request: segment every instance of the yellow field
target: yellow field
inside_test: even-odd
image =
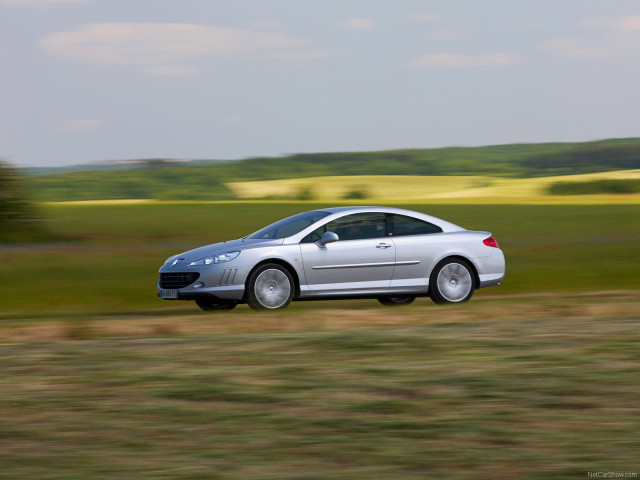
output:
[[[640,170],[629,170],[578,175],[520,179],[479,176],[352,176],[319,177],[266,181],[236,182],[226,184],[241,199],[294,199],[307,197],[311,200],[344,200],[349,203],[376,202],[387,203],[404,202],[455,204],[485,203],[536,204],[567,204],[640,203],[640,195],[616,195],[612,194],[553,196],[546,194],[547,187],[558,181],[585,181],[607,179],[640,179]],[[361,192],[360,198],[346,198],[352,192]]]

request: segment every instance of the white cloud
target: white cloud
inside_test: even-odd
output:
[[[607,16],[589,16],[591,17],[586,17],[580,20],[579,25],[590,28],[613,28],[617,22],[615,18]]]
[[[640,16],[631,16],[627,17],[621,18],[618,24],[618,29],[621,31],[635,32],[640,31]]]
[[[612,56],[612,51],[606,48],[592,44],[585,39],[572,37],[566,38],[557,38],[542,42],[539,46],[544,50],[546,50],[560,57],[567,58],[579,58],[583,59],[596,58],[600,58]]]
[[[439,14],[431,13],[422,13],[414,15],[414,19],[417,21],[426,22],[430,22],[435,21],[441,19],[441,17]]]
[[[143,68],[143,72],[150,75],[163,76],[188,76],[196,74],[198,71],[197,67],[190,65],[156,65]]]
[[[182,75],[195,73],[196,69],[193,65],[184,65],[185,61],[200,57],[233,54],[267,54],[276,51],[285,51],[299,47],[305,41],[281,33],[189,24],[121,23],[87,24],[73,31],[57,33],[43,38],[39,41],[40,47],[51,56],[82,61],[90,64],[109,65],[131,65],[140,67],[147,73],[159,75]]]
[[[430,38],[436,41],[456,41],[461,40],[465,38],[464,34],[458,31],[450,30],[442,30],[440,31],[436,31],[430,34]]]
[[[12,5],[21,6],[40,5],[49,4],[72,3],[87,3],[93,0],[0,0],[0,5]]]
[[[332,57],[344,54],[345,52],[341,50],[310,50],[308,51],[282,51],[265,54],[265,58],[276,59],[306,60],[312,60]]]
[[[511,53],[495,53],[472,55],[466,55],[454,53],[442,53],[438,54],[432,54],[421,57],[411,62],[410,66],[418,68],[454,68],[477,67],[485,67],[506,66],[521,63],[521,59],[517,54]]]
[[[375,19],[369,18],[353,18],[342,21],[341,27],[346,30],[355,31],[361,31],[374,30],[378,28],[378,23]]]
[[[547,40],[539,44],[540,48],[563,58],[588,59],[624,57],[634,56],[640,54],[640,16],[626,16],[622,17],[602,16],[593,16],[582,19],[579,23],[582,27],[590,28],[589,35],[577,37],[557,38]]]
[[[246,27],[250,29],[263,30],[280,30],[284,28],[286,24],[272,21],[254,21],[247,24]]]
[[[224,115],[212,117],[211,120],[216,123],[223,125],[236,125],[244,123],[249,120],[248,116],[241,114],[227,114],[229,115]]]
[[[83,119],[71,121],[66,123],[61,126],[61,130],[66,132],[75,133],[79,133],[93,131],[101,129],[106,126],[106,121],[99,119]]]
[[[633,31],[640,31],[640,16],[625,16],[621,17],[601,16],[592,16],[584,18],[580,22],[581,26],[595,28],[604,28],[616,31],[626,32]]]

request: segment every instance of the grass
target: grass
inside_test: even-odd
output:
[[[65,479],[149,478],[250,480],[255,479],[404,479],[585,478],[588,472],[639,472],[637,398],[640,393],[638,316],[524,318],[503,313],[494,318],[432,318],[425,308],[408,308],[408,314],[392,313],[386,327],[347,323],[341,328],[309,328],[308,315],[280,318],[280,324],[266,322],[257,333],[148,334],[131,337],[94,334],[68,340],[4,344],[0,353],[0,442],[0,478]],[[354,317],[364,322],[379,309],[360,309]]]
[[[0,249],[0,318],[23,318],[173,311],[193,311],[192,303],[160,301],[155,295],[158,267],[171,255],[205,244],[243,236],[279,218],[327,204],[291,202],[243,203],[222,203],[63,204],[49,205],[50,228],[56,237],[71,238],[68,242],[39,245],[8,246]],[[502,287],[478,291],[477,296],[520,294],[534,292],[572,292],[639,289],[640,285],[636,262],[640,225],[632,220],[638,216],[637,205],[553,206],[499,205],[489,207],[480,205],[449,206],[441,205],[408,204],[402,206],[436,215],[468,228],[492,231],[507,256],[507,277]]]
[[[618,171],[556,177],[528,178],[513,178],[478,176],[347,176],[305,178],[267,181],[235,182],[226,185],[240,198],[249,199],[299,199],[303,193],[317,200],[346,199],[358,192],[359,197],[369,201],[385,204],[392,202],[424,202],[446,204],[475,204],[479,203],[500,204],[569,204],[640,203],[640,195],[580,195],[569,198],[565,195],[549,195],[548,191],[551,186],[560,181],[567,182],[589,182],[607,180],[631,180],[640,178],[640,170]]]
[[[242,480],[465,479],[585,479],[589,472],[640,472],[637,401],[640,394],[638,314],[640,301],[637,250],[640,228],[637,205],[444,205],[402,204],[406,208],[428,212],[472,229],[492,230],[506,254],[508,271],[503,287],[479,291],[469,304],[440,308],[422,299],[405,308],[387,309],[372,301],[300,302],[274,315],[253,313],[245,306],[218,315],[204,314],[190,303],[161,301],[155,295],[156,270],[167,256],[203,244],[241,236],[281,217],[326,204],[309,202],[149,203],[50,204],[46,208],[55,243],[3,246],[0,255],[0,479],[204,479]]]

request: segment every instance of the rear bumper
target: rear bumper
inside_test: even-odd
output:
[[[489,274],[479,275],[480,282],[477,288],[482,288],[494,286],[499,286],[504,279],[505,275],[503,272],[498,274]]]
[[[479,282],[478,288],[482,288],[494,286],[499,286],[503,281],[505,277],[506,267],[505,258],[502,250],[498,249],[492,248],[492,252],[489,256],[476,259],[478,272]]]

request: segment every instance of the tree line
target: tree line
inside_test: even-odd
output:
[[[524,144],[477,147],[462,147],[364,152],[297,154],[284,157],[264,157],[233,161],[201,161],[176,165],[155,160],[144,162],[126,169],[98,169],[29,176],[28,182],[34,201],[129,199],[192,200],[233,200],[235,195],[224,183],[239,181],[253,181],[324,176],[375,175],[473,175],[516,177],[535,177],[640,168],[640,139],[623,139],[584,143]]]

